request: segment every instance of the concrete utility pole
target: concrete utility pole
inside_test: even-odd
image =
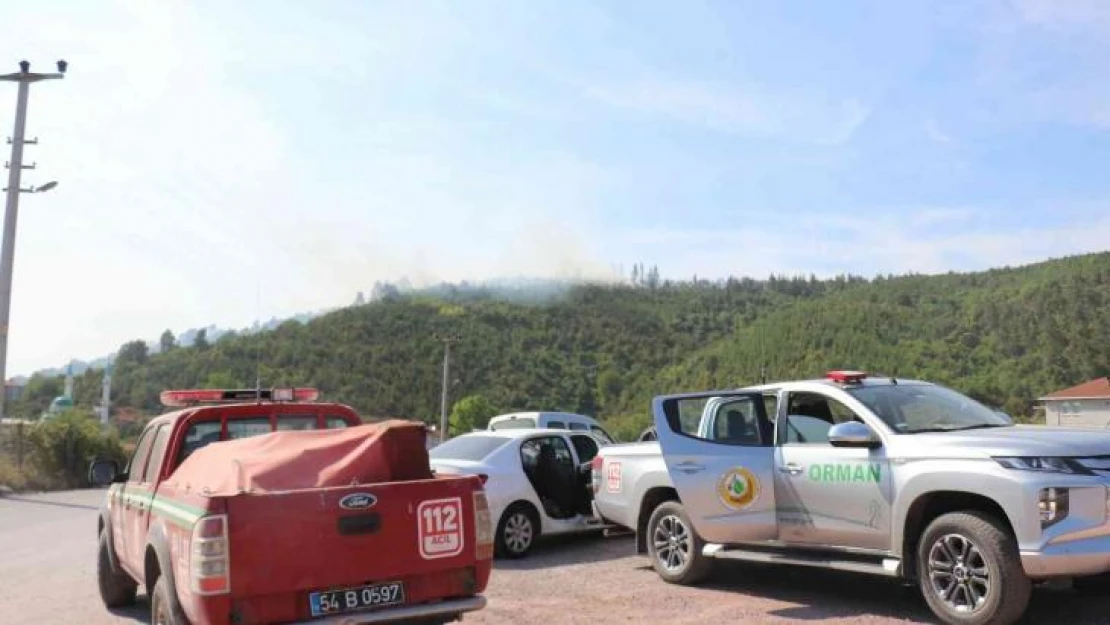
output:
[[[0,250],[0,381],[4,386],[4,392],[0,394],[0,419],[5,413],[7,380],[6,367],[15,241],[19,194],[25,192],[32,193],[48,191],[57,186],[57,182],[49,182],[39,187],[21,188],[21,173],[24,168],[33,169],[35,165],[23,166],[23,148],[25,144],[37,144],[37,139],[25,141],[25,131],[29,88],[30,84],[44,80],[64,78],[68,63],[62,59],[57,62],[57,73],[30,73],[30,63],[24,60],[19,63],[20,71],[0,76],[0,80],[18,83],[16,112],[13,135],[8,140],[12,147],[10,160],[7,164],[9,171],[4,221],[2,250]]]
[[[451,350],[454,344],[458,343],[460,339],[457,335],[436,335],[435,338],[444,343],[444,353],[442,379],[441,400],[440,429],[439,438],[441,443],[446,440],[449,427],[448,418],[448,399],[450,384],[450,364]]]

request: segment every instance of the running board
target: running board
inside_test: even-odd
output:
[[[886,577],[901,577],[901,561],[893,558],[886,558],[879,561],[847,557],[840,558],[824,553],[809,553],[794,551],[787,553],[779,551],[768,551],[738,547],[729,547],[719,544],[706,544],[703,550],[703,555],[710,558],[762,563],[796,565],[876,575]]]

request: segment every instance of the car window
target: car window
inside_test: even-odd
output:
[[[591,431],[594,435],[598,437],[607,444],[613,444],[614,440],[604,429],[600,427],[595,425],[591,425]]]
[[[316,430],[317,416],[297,415],[282,415],[277,418],[277,431],[302,430]]]
[[[519,429],[529,429],[536,428],[536,418],[525,417],[523,418],[507,419],[490,425],[490,430]]]
[[[567,429],[566,424],[561,421],[555,421],[553,420],[548,422],[547,427],[553,429]]]
[[[578,463],[585,463],[591,461],[598,453],[599,447],[596,441],[588,435],[573,435],[571,439],[578,457]]]
[[[500,436],[472,435],[464,435],[449,440],[429,450],[429,457],[433,459],[450,459],[474,461],[482,460],[507,443],[510,439]]]
[[[227,422],[227,436],[228,440],[233,440],[266,434],[272,431],[269,417],[251,417],[247,418],[241,418],[229,419]]]
[[[144,476],[145,470],[145,466],[149,457],[149,452],[153,442],[154,436],[154,428],[148,427],[143,433],[140,438],[128,466],[128,482],[133,483],[139,483]]]
[[[777,393],[764,395],[764,405],[767,418],[772,422],[776,421],[778,406],[778,397]]]
[[[833,425],[853,421],[863,421],[854,412],[838,400],[816,393],[803,393],[789,393],[785,430],[781,435],[785,444],[828,444],[828,433]]]
[[[328,416],[325,421],[325,429],[340,429],[348,427],[348,424],[346,420],[340,417],[332,416]]]
[[[144,472],[143,483],[153,483],[157,481],[158,475],[163,463],[163,459],[172,428],[167,425],[161,425],[158,429],[154,437],[149,460]]]
[[[588,428],[586,424],[577,422],[570,422],[569,425],[570,430],[579,431],[588,431]]]
[[[723,403],[717,408],[713,423],[713,430],[710,434],[712,440],[736,445],[757,446],[762,445],[762,437],[758,414],[755,408],[756,404],[749,399],[745,398],[739,400]]]
[[[193,422],[187,430],[178,455],[177,465],[179,465],[195,451],[213,442],[219,441],[223,426],[219,420]]]
[[[527,440],[521,446],[522,461],[526,468],[534,467],[540,456],[542,448],[549,446],[556,462],[568,464],[574,464],[569,447],[564,439],[560,436],[546,436]]]

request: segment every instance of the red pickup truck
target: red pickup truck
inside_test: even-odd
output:
[[[400,420],[365,426],[351,407],[318,401],[311,389],[166,391],[162,403],[185,408],[155,418],[147,425],[127,466],[121,472],[114,462],[97,461],[89,468],[92,483],[110,486],[98,521],[98,586],[104,603],[111,608],[133,603],[140,584],[150,598],[151,622],[160,625],[192,624],[450,622],[484,606],[493,550],[492,527],[482,480],[478,477],[434,476],[428,464],[424,425]]]

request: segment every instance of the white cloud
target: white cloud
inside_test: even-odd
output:
[[[953,138],[948,134],[943,131],[938,123],[935,119],[930,118],[926,120],[925,126],[925,130],[930,139],[938,143],[947,144],[953,142]]]
[[[1014,0],[1014,6],[1021,18],[1028,22],[1042,26],[1057,27],[1069,26],[1098,27],[1110,26],[1110,4],[1102,0]]]
[[[729,84],[654,76],[649,74],[646,78],[624,82],[616,80],[606,83],[581,85],[585,96],[617,108],[644,113],[727,133],[773,136],[820,144],[840,144],[849,140],[859,126],[866,121],[871,112],[871,107],[853,98],[838,98],[796,90],[781,90],[760,86],[739,87]]]
[[[745,275],[759,278],[774,274],[831,276],[843,273],[866,274],[942,273],[952,270],[970,271],[1042,261],[1047,258],[1106,251],[1110,235],[1110,217],[1096,217],[1085,222],[1033,228],[962,229],[955,232],[922,229],[922,225],[936,219],[959,220],[971,215],[966,209],[953,209],[947,213],[935,208],[930,212],[918,213],[919,219],[877,216],[871,211],[863,218],[792,215],[788,220],[770,216],[741,228],[702,230],[640,230],[621,239],[620,249],[651,249],[668,260],[659,269],[669,277]],[[644,261],[654,262],[649,255]]]

